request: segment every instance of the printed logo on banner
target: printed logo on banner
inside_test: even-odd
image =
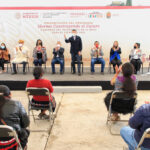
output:
[[[22,16],[23,18],[30,19],[38,19],[39,17],[39,13],[35,12],[30,12],[28,13],[23,13]]]
[[[93,13],[89,13],[88,16],[90,18],[103,18],[103,14],[98,12],[91,12]]]
[[[18,19],[22,18],[21,17],[21,12],[20,14],[19,12],[15,14],[15,18]]]
[[[106,18],[110,19],[111,17],[111,12],[107,12],[106,14]]]

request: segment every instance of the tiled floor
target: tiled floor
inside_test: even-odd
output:
[[[123,141],[120,136],[113,136],[110,134],[106,125],[106,121],[107,113],[103,100],[105,96],[108,91],[104,91],[98,94],[88,93],[61,94],[54,94],[55,98],[56,98],[57,102],[62,102],[58,112],[50,137],[49,138],[47,133],[38,133],[32,132],[29,139],[28,150],[58,150],[122,150],[123,145],[126,145]],[[14,100],[20,100],[27,110],[28,99],[27,101],[26,93],[22,91],[13,91],[12,94]],[[145,101],[150,101],[150,91],[138,91],[138,102],[137,107],[145,103]],[[35,124],[31,120],[31,128],[47,128],[49,122],[39,121]],[[45,146],[47,140],[48,138],[48,144]],[[117,126],[122,126],[122,123]],[[117,129],[119,133],[119,128],[117,128]]]

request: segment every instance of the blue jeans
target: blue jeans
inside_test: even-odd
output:
[[[138,144],[135,139],[134,136],[135,129],[130,128],[132,127],[127,126],[125,127],[124,127],[120,130],[120,134],[121,136],[128,145],[129,149],[130,150],[135,150],[135,148],[136,148]],[[149,149],[142,147],[141,146],[141,150],[150,150],[150,149]]]
[[[58,62],[59,62],[60,66],[60,72],[62,72],[64,68],[64,60],[58,57],[59,58],[56,57],[55,59],[54,57],[51,63],[52,67],[52,72],[55,73],[55,63]]]
[[[74,72],[76,72],[75,65],[75,61],[77,61],[78,65],[78,71],[80,74],[81,63],[80,65],[81,59],[82,56],[80,54],[80,56],[77,54],[71,54],[72,60],[73,73]]]
[[[43,60],[41,59],[35,59],[33,63],[34,63],[35,66],[42,66]]]
[[[105,64],[105,60],[102,58],[92,58],[91,61],[91,72],[95,72],[94,66],[95,64],[95,62],[100,62],[101,64],[101,72],[104,72]]]

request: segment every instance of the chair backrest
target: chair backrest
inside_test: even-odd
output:
[[[132,113],[134,111],[134,107],[136,103],[137,93],[133,93],[135,94],[132,96],[130,96],[127,92],[119,91],[114,91],[112,94],[111,99],[111,103],[110,101],[111,107],[111,109],[116,112],[125,114],[130,113]]]
[[[0,125],[0,138],[5,138],[3,137],[8,138],[10,137],[15,138],[15,139],[18,144],[20,150],[23,150],[19,141],[16,131],[11,127],[7,125]]]
[[[39,88],[29,87],[31,88],[26,88],[26,91],[28,95],[37,96],[49,96],[50,94],[49,90],[46,88]]]
[[[138,150],[142,144],[144,141],[144,140],[149,138],[150,140],[150,128],[148,128],[148,130],[147,128],[143,134],[143,136],[142,136],[140,141],[137,147]]]
[[[14,137],[14,129],[12,127],[5,125],[0,125],[0,138],[4,137],[8,137],[6,138],[10,137]]]

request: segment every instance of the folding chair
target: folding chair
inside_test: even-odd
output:
[[[17,150],[23,150],[23,149],[18,138],[18,136],[16,132],[12,127],[5,125],[0,125],[0,138],[13,138],[11,140],[7,141],[0,142],[0,149],[4,150],[5,149],[9,148],[9,147],[14,148],[12,147],[17,147]],[[3,147],[6,146],[5,148]],[[8,147],[7,146],[8,143]],[[2,147],[4,148],[1,148]]]
[[[7,74],[8,72],[8,68],[9,70],[8,64],[10,67],[11,73],[12,71],[11,60],[11,56],[12,55],[8,54],[9,60],[3,64],[6,64],[7,66]]]
[[[32,97],[35,96],[48,96],[49,98],[49,107],[48,109],[46,108],[48,111],[49,111],[49,117],[48,121],[52,121],[50,120],[54,121],[54,117],[53,113],[51,100],[50,95],[50,93],[48,89],[46,88],[39,88],[29,87],[31,88],[26,88],[26,90],[29,102],[28,105],[28,115],[30,120],[30,117],[33,116],[34,123],[36,120],[40,120],[42,119],[37,119],[35,118],[36,116],[33,111],[35,110],[38,111],[42,109],[45,109],[45,108],[45,107],[43,107],[39,105],[35,106],[37,105],[32,105]],[[30,115],[30,110],[32,113],[33,114],[31,115]],[[43,129],[42,131],[44,131]]]
[[[63,69],[62,73],[63,71],[63,75],[65,71],[65,58],[64,60]],[[58,61],[54,64],[60,64]]]
[[[111,127],[112,129],[112,125],[114,121],[113,122],[111,115],[112,117],[112,111],[119,114],[130,114],[132,117],[133,112],[134,114],[135,109],[137,94],[138,93],[134,93],[134,96],[131,97],[127,92],[119,91],[114,91],[111,96],[111,98],[109,108],[107,120],[106,124],[108,125],[110,133],[113,135],[118,135],[120,134],[115,134],[113,133]],[[118,120],[118,122],[128,122],[128,120]]]
[[[98,61],[97,61],[93,64],[98,64],[96,65],[100,64],[101,66],[102,63]],[[101,70],[100,71],[101,73]]]
[[[136,149],[134,150],[142,150],[140,148],[145,139],[149,138],[150,140],[150,128],[148,128],[148,130],[147,128],[143,134],[143,136],[142,136],[140,141]]]
[[[25,70],[26,71],[30,72],[29,59],[29,57],[27,57],[27,60]],[[19,64],[24,64],[22,63],[18,63],[17,65],[16,63],[17,71],[19,71]]]
[[[108,73],[112,74],[111,73],[111,69],[112,71],[111,66],[112,65],[111,62],[109,62],[108,71]]]
[[[82,54],[81,57],[81,61],[79,62],[81,65],[82,71],[82,75],[83,73],[83,67]],[[71,74],[73,71],[73,62],[71,62]],[[75,60],[74,64],[76,64],[74,65],[78,64],[77,60]]]

